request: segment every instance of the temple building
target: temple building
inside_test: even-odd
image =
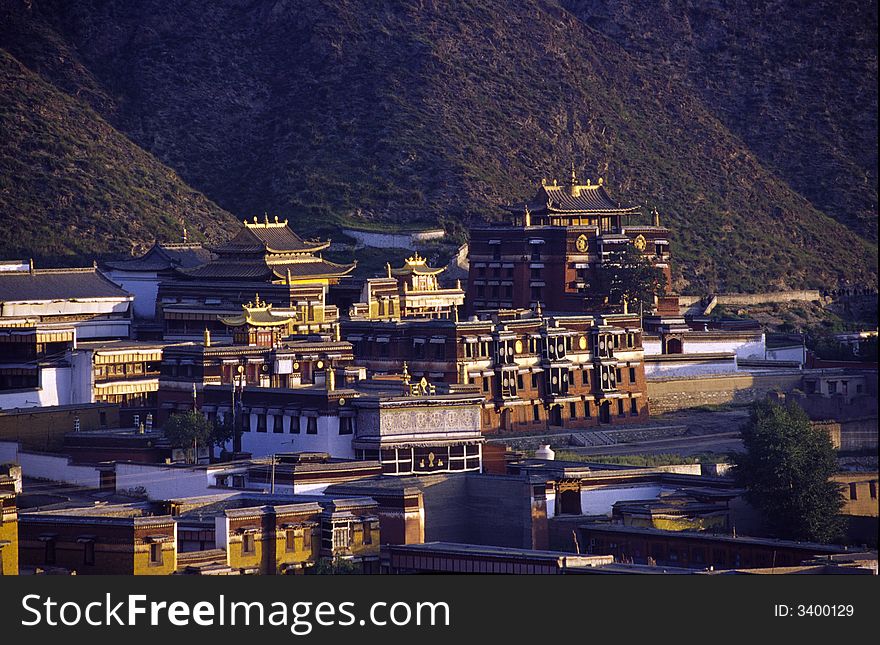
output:
[[[612,260],[615,251],[630,243],[664,273],[668,287],[671,282],[669,263],[669,230],[659,224],[659,216],[655,210],[653,226],[633,223],[641,214],[639,207],[624,207],[612,199],[603,182],[580,184],[573,170],[569,181],[564,184],[544,180],[531,200],[504,207],[509,216],[499,224],[474,227],[470,230],[467,306],[469,311],[503,308],[534,308],[539,302],[547,311],[577,313],[592,312],[606,303],[609,295],[599,289],[599,273],[604,264]]]
[[[454,288],[441,288],[437,278],[446,268],[433,268],[427,265],[427,260],[416,253],[407,259],[402,267],[392,268],[390,263],[386,264],[387,277],[367,279],[361,293],[361,301],[353,304],[349,311],[349,316],[354,319],[374,320],[412,318],[454,318],[457,314],[457,308],[464,304],[465,294],[459,281]]]
[[[297,314],[296,332],[301,333],[332,332],[338,321],[338,308],[327,303],[327,287],[337,283],[354,269],[355,264],[341,265],[322,259],[319,252],[329,247],[330,241],[304,240],[288,227],[287,220],[279,221],[277,217],[271,222],[267,216],[262,220],[244,221],[242,228],[230,241],[210,249],[217,257],[206,263],[192,268],[176,267],[169,279],[160,281],[157,298],[157,316],[163,321],[165,338],[193,340],[202,337],[206,328],[217,337],[229,337],[232,329],[218,318],[239,315],[241,306],[258,292],[266,303],[289,309]]]
[[[114,282],[134,296],[133,313],[135,320],[145,326],[156,319],[156,308],[159,283],[171,277],[177,268],[185,269],[192,268],[205,264],[216,256],[200,244],[188,243],[162,243],[156,242],[146,253],[139,257],[105,262],[103,266],[107,276]]]
[[[342,327],[342,337],[352,344],[356,365],[365,369],[370,376],[401,373],[405,363],[414,380],[424,377],[433,382],[476,386],[483,397],[481,420],[483,433],[546,430],[551,427],[571,429],[588,428],[602,424],[644,422],[648,415],[639,315],[628,314],[544,316],[540,306],[536,310],[500,311],[463,320],[345,320]]]

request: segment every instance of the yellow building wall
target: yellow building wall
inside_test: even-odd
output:
[[[269,572],[269,563],[264,561],[264,539],[260,536],[255,536],[254,543],[254,551],[246,554],[243,550],[243,535],[235,535],[230,537],[227,547],[227,557],[229,566],[235,568],[242,568],[247,569],[254,568],[258,568],[261,574],[265,574]]]
[[[309,550],[304,547],[304,535],[299,535],[294,538],[294,549],[291,551],[287,550],[287,537],[284,531],[280,531],[276,534],[275,551],[275,573],[284,573],[284,565],[308,563],[313,565],[316,561],[320,546],[320,532],[310,529],[306,529],[312,532],[311,539],[311,544]]]
[[[673,518],[657,518],[653,519],[624,517],[624,525],[636,527],[660,529],[670,531],[703,531],[715,529],[726,529],[726,522],[724,517]]]
[[[0,524],[0,542],[9,542],[9,544],[0,549],[0,572],[4,575],[18,575],[19,566],[18,555],[19,548],[18,543],[18,534],[17,517],[14,513],[11,515],[6,515]]]
[[[164,542],[162,545],[162,564],[152,564],[150,561],[150,544],[140,544],[135,546],[133,562],[133,575],[169,575],[175,572],[177,567],[176,548],[174,542]]]

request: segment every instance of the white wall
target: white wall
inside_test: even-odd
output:
[[[116,462],[116,487],[119,491],[142,488],[151,500],[163,500],[200,495],[217,494],[217,490],[209,487],[214,484],[214,470],[204,468],[169,467],[170,466]]]
[[[284,433],[272,433],[273,415],[267,415],[267,432],[256,432],[256,415],[251,415],[251,432],[242,433],[242,449],[256,457],[266,457],[276,453],[309,451],[328,452],[332,457],[347,458],[354,458],[355,454],[351,444],[355,435],[339,435],[339,420],[337,416],[318,416],[317,435],[306,434],[306,417],[284,416]],[[290,422],[299,418],[300,430],[299,434],[290,433]]]
[[[701,340],[696,336],[685,334],[683,338],[683,350],[685,354],[692,353],[711,353],[734,352],[738,358],[750,358],[763,359],[765,349],[764,334],[759,339],[749,340],[738,339],[722,340]]]
[[[644,360],[645,375],[648,380],[659,378],[680,378],[685,377],[733,373],[737,372],[737,366],[734,360],[702,361],[698,362],[688,361],[654,361]]]
[[[40,371],[40,384],[38,388],[4,393],[0,393],[0,409],[39,407],[66,405],[73,403],[71,399],[71,367],[42,367]]]
[[[100,487],[100,471],[96,468],[89,466],[71,464],[68,457],[21,451],[17,442],[0,442],[0,462],[17,463],[22,467],[22,477],[47,480],[87,488],[96,489]]]
[[[136,318],[149,319],[155,319],[157,294],[158,292],[159,280],[156,273],[130,272],[113,270],[106,275],[114,282],[134,296],[133,313]]]
[[[656,499],[661,492],[674,490],[657,485],[648,485],[644,486],[629,486],[593,488],[581,488],[581,499],[582,513],[586,515],[610,515],[615,502],[626,500],[647,499]]]
[[[766,351],[766,360],[777,361],[795,361],[803,364],[805,361],[805,348],[799,344],[798,346],[794,346],[774,348],[768,348]]]

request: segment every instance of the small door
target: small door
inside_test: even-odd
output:
[[[604,423],[606,424],[611,422],[610,401],[604,401],[600,404],[599,413],[599,417],[600,423]]]

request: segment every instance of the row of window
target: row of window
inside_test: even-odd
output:
[[[242,431],[250,433],[253,426],[256,433],[268,433],[271,426],[271,432],[275,434],[284,434],[284,416],[280,415],[256,414],[250,414]],[[350,435],[354,433],[355,427],[355,417],[339,416],[339,435]],[[318,416],[305,416],[305,425],[304,434],[318,435]],[[299,415],[289,415],[289,434],[300,434],[303,430]]]
[[[567,393],[569,385],[575,383],[575,376],[576,370],[567,370],[563,368],[551,368],[545,371],[545,389],[548,393],[558,395]],[[499,385],[502,396],[517,396],[518,391],[525,389],[525,378],[523,373],[502,372],[501,380]],[[614,368],[610,366],[600,366],[598,373],[601,390],[614,390],[619,384],[623,384],[624,368]],[[492,393],[494,376],[489,375],[481,378],[481,389],[486,394]],[[539,390],[541,378],[539,373],[530,373],[530,385],[532,390]],[[637,384],[637,372],[635,367],[628,367],[626,373],[629,379],[629,384]],[[581,369],[581,385],[590,386],[590,369]],[[477,381],[471,376],[468,383],[473,384]]]

